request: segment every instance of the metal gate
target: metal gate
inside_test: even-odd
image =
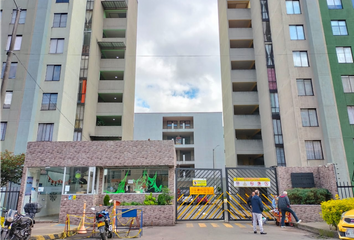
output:
[[[223,220],[224,218],[223,190],[222,177],[222,169],[207,169],[185,168],[176,168],[176,207],[176,221],[207,220]]]
[[[252,216],[251,210],[247,204],[247,200],[253,191],[258,190],[260,191],[260,196],[264,206],[263,216],[269,219],[273,219],[274,218],[270,211],[274,195],[278,195],[278,189],[276,168],[252,167],[239,167],[235,168],[226,168],[226,175],[227,201],[229,220],[242,221],[249,221]]]
[[[19,187],[9,187],[8,189],[4,188],[1,188],[0,195],[0,206],[2,207],[0,211],[1,215],[2,215],[3,210],[15,209],[16,210],[17,208],[19,197],[20,192]]]

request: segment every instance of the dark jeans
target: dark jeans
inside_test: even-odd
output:
[[[282,209],[281,210],[282,213],[281,226],[284,226],[285,216],[286,212],[288,212],[292,214],[296,221],[297,223],[298,221],[299,220],[294,211],[290,208],[284,208]]]

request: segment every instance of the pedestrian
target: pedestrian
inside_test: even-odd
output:
[[[278,207],[282,214],[281,225],[282,228],[285,228],[285,223],[284,225],[285,220],[285,216],[286,212],[288,212],[292,214],[296,221],[296,223],[299,223],[303,220],[299,220],[295,213],[290,207],[290,202],[286,191],[283,191],[283,193],[278,199]]]
[[[254,193],[253,191],[247,200],[247,203],[248,207],[252,208],[251,207],[251,200],[254,195],[255,195],[255,191]]]
[[[252,209],[253,227],[254,233],[257,234],[257,220],[259,225],[260,230],[260,234],[266,234],[263,230],[263,223],[262,219],[263,205],[261,198],[259,196],[259,191],[257,190],[256,189],[255,194],[251,199]]]
[[[272,201],[272,205],[273,209],[277,209],[277,206],[278,202],[277,204],[278,200],[278,196],[276,195],[274,195],[274,197]]]

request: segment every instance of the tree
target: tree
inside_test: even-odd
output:
[[[1,186],[4,186],[9,182],[19,183],[22,177],[23,167],[25,159],[25,154],[23,153],[18,155],[14,155],[13,152],[9,152],[8,150],[3,151],[5,152],[1,152]]]

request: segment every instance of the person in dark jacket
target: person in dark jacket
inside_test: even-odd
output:
[[[247,198],[247,203],[248,207],[252,208],[251,207],[251,200],[252,198],[255,194],[255,192],[252,192],[252,193],[248,199]]]
[[[280,212],[281,210],[282,216],[281,223],[281,227],[284,228],[285,226],[284,227],[285,216],[286,212],[288,212],[292,214],[298,224],[299,223],[303,220],[299,220],[295,213],[290,207],[290,202],[286,191],[284,191],[282,195],[278,197],[278,207]]]
[[[259,196],[259,192],[257,189],[255,192],[255,197],[254,195],[251,199],[252,211],[253,224],[253,228],[255,235],[257,232],[257,221],[258,221],[261,235],[262,234],[266,234],[263,230],[263,223],[262,219],[263,205],[261,198]]]

